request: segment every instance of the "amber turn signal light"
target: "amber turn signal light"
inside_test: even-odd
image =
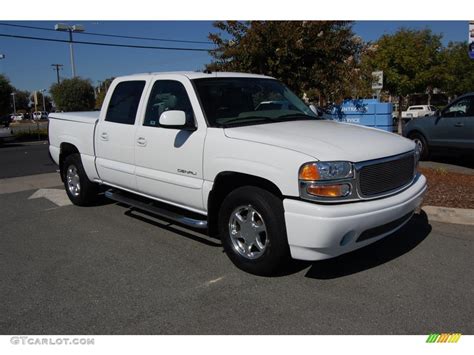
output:
[[[311,181],[319,180],[320,176],[319,171],[316,165],[314,164],[306,164],[300,169],[299,178],[300,180]]]
[[[315,196],[324,197],[343,197],[347,196],[350,192],[350,185],[346,184],[336,184],[334,185],[309,185],[307,188],[307,193]]]

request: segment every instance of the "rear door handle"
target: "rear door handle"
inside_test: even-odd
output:
[[[457,127],[462,127],[465,125],[461,122],[457,122],[454,126]]]
[[[108,133],[104,132],[103,131],[100,135],[100,138],[105,141],[108,141]]]
[[[145,138],[143,137],[139,137],[137,140],[137,144],[140,146],[146,146],[147,142]]]

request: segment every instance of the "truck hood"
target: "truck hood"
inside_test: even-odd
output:
[[[226,136],[233,139],[237,139],[276,146],[300,152],[313,157],[318,160],[330,161],[341,160],[356,162],[380,158],[400,154],[414,149],[414,143],[407,139],[395,134],[372,128],[351,124],[319,120],[312,121],[293,121],[229,128],[224,130]]]

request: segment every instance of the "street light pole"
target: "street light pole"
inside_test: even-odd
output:
[[[43,89],[39,91],[42,93],[42,97],[43,111],[46,111],[45,106],[45,94],[44,94],[46,91],[46,89]]]
[[[13,101],[13,106],[14,114],[16,117],[16,110],[15,95],[17,93],[13,92],[11,94]]]
[[[84,32],[84,27],[81,25],[75,25],[69,26],[71,25],[63,24],[60,23],[55,25],[55,30],[58,31],[64,31],[69,33],[69,40],[70,56],[72,72],[72,78],[76,77],[76,72],[74,58],[73,40],[72,33],[75,32]]]

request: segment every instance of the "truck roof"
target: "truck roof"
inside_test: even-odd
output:
[[[185,76],[192,80],[194,79],[209,78],[215,77],[216,78],[234,77],[251,78],[258,78],[275,79],[272,77],[262,75],[246,73],[232,72],[216,72],[184,71],[173,71],[171,72],[157,72],[141,73],[129,75],[121,76],[118,78],[125,79],[131,79],[139,77],[143,78],[143,76],[150,75],[148,76],[173,75],[180,75]]]

